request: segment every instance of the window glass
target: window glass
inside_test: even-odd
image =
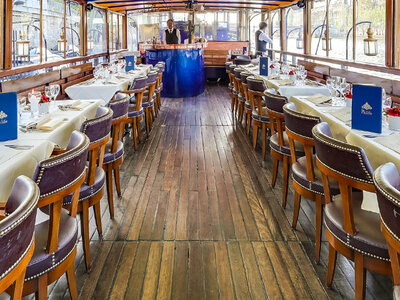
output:
[[[87,34],[88,38],[87,45],[87,52],[90,56],[90,54],[103,53],[107,51],[106,31],[105,16],[105,11],[97,8],[95,8],[92,10],[87,12]]]
[[[80,47],[81,43],[80,38],[80,28],[81,18],[80,11],[81,7],[79,3],[66,0],[66,30],[67,50],[67,54],[66,52],[67,57],[72,57],[80,55]]]
[[[64,59],[64,53],[63,48],[58,47],[58,41],[61,40],[61,35],[63,31],[64,23],[64,0],[43,0],[43,36],[42,61],[45,62],[58,61]]]
[[[138,30],[137,23],[135,19],[132,15],[128,15],[127,18],[127,44],[128,50],[133,51],[134,51],[138,50],[138,40],[139,42],[138,34]]]
[[[250,51],[253,53],[255,53],[256,49],[256,43],[255,34],[258,29],[259,29],[259,25],[261,21],[261,15],[262,14],[258,13],[251,16],[250,17],[250,25],[249,23],[250,29]],[[269,33],[266,30],[267,34]]]
[[[368,37],[367,32],[369,27],[369,23],[360,24],[356,26],[357,39],[356,54],[356,61],[382,65],[385,64],[385,12],[386,0],[357,0],[357,15],[356,22],[370,22],[373,35],[373,39],[376,39],[377,51],[377,55],[373,56],[366,56],[364,50],[364,39]]]
[[[303,49],[304,45],[303,40],[303,9],[297,8],[297,5],[287,9],[287,50],[290,52],[303,53]]]
[[[18,0],[13,2],[12,35],[12,62],[13,66],[16,66],[28,64],[35,64],[40,63],[40,0],[25,0],[27,1]]]
[[[322,40],[325,30],[326,22],[325,24],[326,18],[326,5],[325,0],[314,0],[313,3],[311,15],[311,27],[312,32],[311,49],[311,54],[321,56],[325,56],[325,51],[322,51]]]

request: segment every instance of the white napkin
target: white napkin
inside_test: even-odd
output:
[[[384,146],[398,153],[400,153],[400,134],[392,134],[390,135],[381,137],[377,137],[375,140],[375,141]]]
[[[351,108],[349,107],[344,107],[334,111],[330,112],[330,114],[334,116],[336,118],[345,123],[351,121],[352,116],[351,115]]]
[[[49,118],[44,120],[40,122],[39,123],[36,127],[37,129],[47,131],[51,131],[55,129],[57,127],[64,121],[63,118],[58,118],[60,117],[55,118],[51,118],[51,117]]]
[[[280,80],[276,80],[276,83],[280,86],[287,86],[294,85],[294,82],[290,79],[284,79]]]
[[[71,104],[71,108],[74,109],[81,110],[90,105],[92,103],[89,101],[83,101],[77,100],[79,101],[76,101]]]
[[[318,93],[311,96],[306,97],[305,99],[315,104],[320,104],[328,101],[332,98],[331,97],[324,95]]]
[[[379,213],[379,208],[377,198],[375,193],[367,192],[368,191],[363,191],[363,200],[362,202],[361,209],[372,212]]]

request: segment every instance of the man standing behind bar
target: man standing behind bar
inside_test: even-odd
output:
[[[272,45],[273,41],[269,38],[265,32],[267,27],[267,23],[265,22],[261,22],[259,25],[259,30],[257,30],[255,34],[256,46],[256,55],[262,55],[267,49],[266,44],[269,43]]]
[[[167,22],[168,28],[163,34],[163,40],[165,44],[180,44],[181,42],[181,38],[179,29],[173,28],[173,20],[171,19],[170,18]]]

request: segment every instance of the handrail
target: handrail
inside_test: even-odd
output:
[[[400,75],[400,69],[398,68],[384,66],[374,65],[359,62],[336,59],[331,58],[305,54],[272,49],[270,49],[274,52],[308,59],[325,62],[344,66],[351,67],[368,70],[397,75]]]
[[[128,50],[126,49],[123,49],[111,52],[107,52],[90,55],[84,56],[80,56],[64,59],[60,61],[51,62],[32,65],[18,67],[8,70],[0,70],[0,78],[19,74],[32,71],[48,68],[62,65],[72,63],[88,60],[95,58],[113,55],[117,54]]]

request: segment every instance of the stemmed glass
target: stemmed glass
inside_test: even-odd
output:
[[[305,83],[305,79],[307,78],[307,69],[306,71],[305,69],[301,71],[300,76],[300,77],[302,81],[302,84],[304,87]]]
[[[331,97],[335,97],[336,95],[335,85],[335,81],[334,78],[329,77],[328,79],[327,77],[326,84],[328,89],[329,89]]]
[[[53,91],[53,87],[51,86],[46,86],[45,89],[45,96],[49,98],[50,102],[50,105],[52,105],[51,102],[52,104]]]
[[[28,93],[28,99],[30,103],[31,107],[31,117],[34,118],[36,114],[39,110],[39,107],[38,107],[41,96],[41,93],[39,92]]]
[[[60,91],[60,85],[56,84],[50,86],[51,90],[51,92],[53,99],[53,103],[54,103]]]
[[[391,108],[392,104],[392,98],[386,94],[385,90],[386,89],[382,88],[382,106],[383,110],[388,109],[386,108]]]
[[[17,100],[18,108],[19,118],[19,122],[21,122],[22,112],[23,112],[26,105],[26,97],[19,97]]]

